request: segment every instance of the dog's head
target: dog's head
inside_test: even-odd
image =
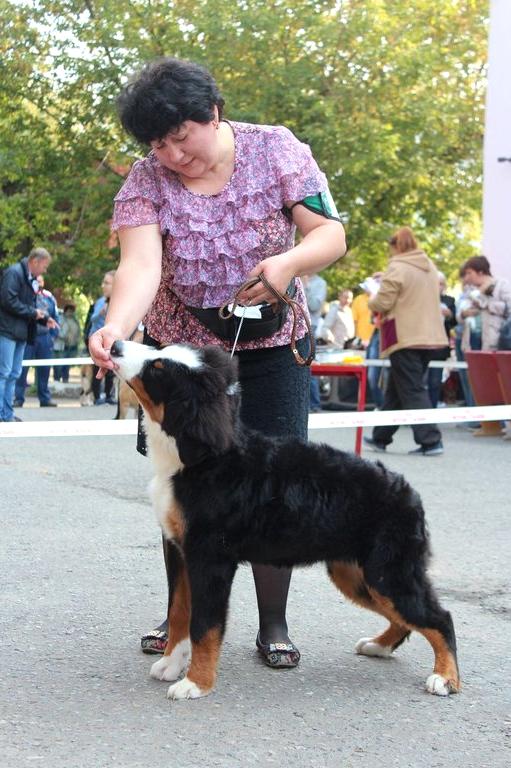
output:
[[[116,367],[116,373],[133,388],[148,420],[159,425],[162,431],[175,439],[180,458],[184,465],[195,464],[209,456],[221,454],[230,448],[234,439],[239,401],[239,386],[237,380],[237,363],[222,348],[211,346],[197,348],[190,345],[171,345],[161,350],[137,343],[118,341],[112,346],[111,355]]]

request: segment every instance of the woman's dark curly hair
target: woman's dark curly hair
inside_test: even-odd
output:
[[[169,57],[165,57],[152,62],[142,69],[124,89],[118,98],[118,109],[121,122],[126,131],[143,144],[165,137],[169,132],[177,130],[184,121],[189,120],[205,124],[214,118],[214,107],[217,106],[221,119],[224,102],[213,77],[207,70],[198,64]]]

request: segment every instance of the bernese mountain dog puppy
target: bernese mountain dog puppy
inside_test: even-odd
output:
[[[222,348],[172,345],[160,350],[136,343],[117,341],[110,350],[119,376],[132,387],[142,405],[149,450],[155,469],[151,492],[156,513],[175,554],[171,578],[172,599],[169,614],[169,641],[163,657],[151,666],[152,677],[174,682],[167,691],[169,699],[198,698],[213,691],[233,578],[240,562],[303,567],[323,560],[332,583],[355,603],[385,617],[390,625],[379,635],[358,640],[356,653],[388,658],[413,630],[423,635],[431,645],[435,656],[434,670],[425,683],[427,691],[443,697],[460,689],[454,628],[450,614],[441,607],[427,574],[429,548],[423,508],[419,496],[403,477],[386,469],[381,463],[371,463],[326,445],[270,437],[242,428],[238,416],[240,394],[236,362]]]

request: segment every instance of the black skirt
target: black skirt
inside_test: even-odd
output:
[[[249,428],[273,436],[292,436],[307,439],[310,375],[310,367],[297,365],[289,344],[285,346],[242,351],[235,353],[239,366],[239,380],[241,387],[241,420]],[[141,426],[141,408],[139,411],[137,449],[143,455],[147,454],[145,434]],[[306,357],[308,346],[307,339],[297,340],[297,347],[301,355]],[[158,347],[159,343],[145,333],[144,343]]]

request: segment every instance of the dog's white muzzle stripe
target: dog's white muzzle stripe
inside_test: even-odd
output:
[[[390,425],[398,426],[433,423],[439,424],[492,421],[504,421],[511,420],[511,405],[498,405],[500,406],[470,407],[391,411],[355,412],[336,412],[309,415],[309,429],[315,429],[370,427]],[[65,421],[45,421],[0,423],[0,437],[65,437],[135,435],[138,427],[135,418],[117,421],[109,420]]]
[[[121,378],[129,381],[140,373],[147,362],[160,359],[166,360],[180,364],[192,369],[199,369],[204,365],[199,351],[183,345],[170,345],[162,349],[151,347],[134,342],[124,341],[120,342],[122,354],[113,358]]]

